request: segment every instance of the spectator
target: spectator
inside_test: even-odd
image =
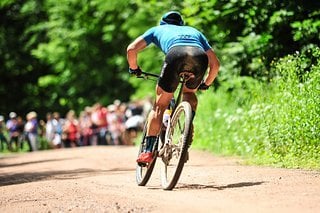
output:
[[[26,140],[26,135],[24,133],[24,129],[25,123],[21,116],[17,116],[17,129],[19,133],[18,142],[22,151],[24,148],[24,143]],[[29,148],[29,152],[31,148],[30,149],[30,144],[28,144]]]
[[[93,126],[91,119],[91,108],[89,107],[85,107],[85,110],[80,113],[79,119],[80,137],[80,145],[87,146],[92,144]]]
[[[152,97],[150,96],[149,95],[146,99],[142,100],[142,104],[143,108],[142,116],[145,118],[147,118],[147,117],[149,113],[152,109],[153,105],[152,101]]]
[[[60,114],[57,112],[46,114],[46,120],[37,120],[36,112],[31,112],[27,114],[28,123],[25,126],[23,119],[14,112],[9,113],[10,119],[6,124],[8,130],[10,129],[9,134],[11,142],[7,146],[11,151],[13,146],[17,151],[20,146],[23,150],[23,142],[27,141],[29,144],[30,151],[34,151],[41,147],[47,149],[47,144],[41,141],[47,141],[50,148],[56,148],[94,145],[133,145],[133,139],[137,136],[137,132],[142,130],[146,115],[152,105],[149,99],[131,102],[130,104],[124,103],[117,99],[113,103],[106,108],[101,103],[97,103],[90,107],[86,107],[79,115],[79,119],[77,119],[74,111],[70,110],[67,114],[65,119],[60,118]],[[36,143],[34,138],[30,132],[31,122],[28,118],[33,114],[36,116],[35,121],[37,121],[37,138]],[[6,138],[0,136],[1,140],[0,149],[4,146]],[[3,127],[0,132],[3,136]],[[3,122],[4,118],[0,116]]]
[[[107,119],[108,123],[109,131],[111,135],[111,143],[114,145],[120,145],[122,144],[121,135],[123,127],[123,125],[121,121],[121,119],[118,115],[118,109],[116,105],[112,104],[108,106],[108,114]]]
[[[143,115],[143,107],[136,102],[134,102],[130,104],[125,113],[127,118],[127,119],[125,123],[126,135],[128,145],[132,145],[133,143],[133,139],[137,137],[137,133],[143,129],[145,118]]]
[[[127,104],[125,103],[121,103],[117,110],[118,118],[120,121],[122,125],[121,133],[122,143],[124,145],[130,145],[132,144],[128,134],[127,133],[125,123],[127,119],[125,113],[127,109]]]
[[[2,152],[4,149],[4,144],[6,144],[6,146],[9,150],[9,144],[7,139],[4,134],[5,125],[4,122],[4,116],[0,115],[0,147]]]
[[[100,104],[101,103],[97,103],[93,106],[93,110],[91,115],[91,119],[95,128],[94,131],[98,138],[98,145],[107,145],[108,128],[107,117],[107,109]]]
[[[27,118],[27,122],[24,129],[27,137],[27,141],[29,142],[30,146],[30,151],[37,151],[39,146],[37,136],[38,138],[38,128],[37,113],[33,111],[31,112],[29,112],[26,117]]]
[[[54,143],[55,133],[56,135],[55,130],[54,123],[53,114],[49,112],[49,114],[48,112],[46,116],[45,133],[45,137],[51,149],[52,148],[56,148],[56,144]]]
[[[65,135],[63,142],[64,142],[64,146],[68,148],[70,147],[74,147],[78,146],[79,134],[79,125],[78,121],[76,117],[75,111],[71,110],[67,113],[66,118],[66,120],[63,127],[63,132]]]
[[[9,115],[9,119],[6,124],[6,127],[9,132],[9,150],[13,150],[13,142],[15,145],[16,151],[18,151],[19,147],[19,143],[20,135],[18,123],[17,118],[17,114],[14,112],[10,112]]]
[[[46,139],[50,145],[52,143],[54,136],[54,132],[55,134],[53,124],[52,120],[53,122],[53,117],[52,112],[51,114],[50,112],[46,114],[46,125],[45,130],[46,128],[46,133],[45,135]]]
[[[54,148],[61,148],[62,146],[62,136],[63,130],[64,120],[60,118],[60,113],[56,112],[53,113],[53,118],[52,122],[54,131],[54,137],[52,143],[53,141]]]

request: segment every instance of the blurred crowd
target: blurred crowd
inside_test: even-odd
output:
[[[25,149],[24,146],[28,145],[28,151],[35,151],[48,148],[51,149],[66,148],[82,146],[101,145],[133,145],[133,141],[139,131],[142,131],[145,119],[152,106],[150,99],[146,99],[128,103],[122,103],[118,100],[107,106],[97,103],[92,106],[88,106],[77,115],[74,110],[70,110],[62,117],[59,112],[48,112],[45,119],[40,120],[34,110],[25,115],[25,119],[21,116],[14,112],[10,112],[7,121],[3,115],[0,115],[0,147],[2,152],[6,148],[10,151],[17,151]],[[42,147],[44,142],[47,147]]]

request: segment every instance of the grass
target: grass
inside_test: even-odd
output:
[[[288,168],[295,168],[320,169],[320,81],[319,48],[315,48],[310,54],[319,60],[311,60],[302,53],[288,56],[275,63],[272,70],[274,77],[268,81],[259,81],[249,77],[236,77],[223,83],[217,91],[209,91],[199,95],[199,105],[195,122],[196,129],[195,136],[196,140],[193,146],[220,154],[242,156],[255,164],[278,166]]]

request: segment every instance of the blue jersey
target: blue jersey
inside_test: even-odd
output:
[[[142,36],[148,46],[151,42],[158,46],[166,55],[170,48],[176,46],[196,46],[201,48],[205,51],[211,48],[207,40],[204,35],[193,27],[185,26],[180,26],[168,24],[164,24],[166,25],[161,25],[153,27],[146,31]]]

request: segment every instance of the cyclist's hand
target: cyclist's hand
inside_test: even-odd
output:
[[[129,68],[129,73],[132,74],[137,75],[135,76],[140,76],[142,73],[142,71],[139,66],[137,69],[133,69]]]
[[[211,86],[206,85],[205,82],[203,82],[199,85],[198,90],[209,90],[207,89]]]

